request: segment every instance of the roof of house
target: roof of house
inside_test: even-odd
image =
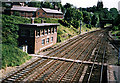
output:
[[[47,13],[53,13],[64,14],[62,12],[57,10],[45,8],[41,8]]]
[[[18,24],[20,25],[33,26],[38,26],[36,27],[43,26],[59,26],[59,23],[34,23],[32,24]]]
[[[21,11],[34,11],[34,12],[38,10],[39,9],[41,8],[39,8],[33,7],[21,6],[14,6],[10,9],[12,10]],[[57,10],[46,8],[42,8],[46,13],[53,13],[64,14],[62,12]]]
[[[31,7],[23,6],[25,7],[21,6],[14,6],[10,9],[12,10],[21,11],[34,11],[34,12],[38,10],[40,8]]]

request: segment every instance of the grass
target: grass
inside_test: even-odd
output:
[[[117,31],[112,31],[112,35],[115,36],[116,33],[116,39],[120,40],[120,31],[119,30]]]
[[[76,29],[72,26],[69,28],[61,25],[59,26],[58,27],[58,39],[60,36],[60,41],[57,42],[61,42],[65,40],[70,38],[71,37],[76,36],[74,35],[78,35],[77,29]]]
[[[28,60],[32,57],[28,56],[28,54],[24,52],[20,49],[17,47],[10,45],[2,44],[2,68],[5,68],[11,66],[18,66],[26,62],[26,60]],[[6,67],[6,65],[7,65],[7,66]]]

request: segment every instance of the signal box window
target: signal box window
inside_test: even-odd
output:
[[[48,37],[46,43],[49,43],[49,39]]]
[[[53,42],[53,37],[51,37],[51,42]]]
[[[42,39],[42,45],[45,45],[45,39]]]

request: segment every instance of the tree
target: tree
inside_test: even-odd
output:
[[[114,25],[118,26],[120,23],[120,14],[118,14],[114,21]]]
[[[29,2],[28,5],[30,7],[41,7],[41,2]]]
[[[67,23],[71,23],[72,20],[74,15],[74,9],[72,8],[68,8],[66,14],[65,12],[65,17],[63,18],[67,21],[69,22]]]
[[[98,21],[98,16],[94,14],[91,19],[91,25],[96,26],[99,20]]]
[[[84,23],[89,24],[90,24],[91,19],[90,18],[89,16],[86,16],[83,21]]]
[[[70,7],[74,5],[71,5],[73,4],[67,3],[64,5],[64,8],[68,9],[66,8],[72,8]]]
[[[47,8],[52,8],[53,10],[54,6],[49,2],[44,2],[42,6],[42,7]]]
[[[91,21],[90,15],[87,11],[83,11],[83,22],[87,24],[89,24]]]
[[[98,1],[97,6],[98,11],[99,10],[103,8],[103,2],[102,1]]]
[[[117,9],[115,8],[111,8],[109,12],[110,12],[112,18],[115,19],[117,17],[118,13]]]

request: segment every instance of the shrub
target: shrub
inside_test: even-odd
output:
[[[22,64],[27,60],[31,58],[32,57],[28,56],[28,54],[24,52],[22,52],[22,50],[12,45],[8,45],[2,44],[2,68],[5,68],[7,66],[5,65],[10,66],[18,66]]]
[[[70,24],[66,21],[62,20],[58,20],[59,23],[64,26],[69,27],[70,27]]]
[[[61,42],[61,39],[59,38],[61,38],[59,34],[57,37],[57,42]]]

